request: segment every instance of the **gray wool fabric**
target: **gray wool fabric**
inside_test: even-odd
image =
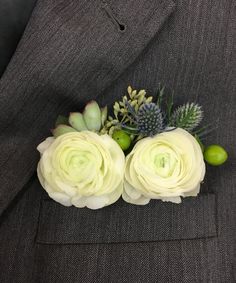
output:
[[[34,6],[35,0],[23,0],[25,1],[19,0],[0,0],[0,78],[15,50],[17,44],[21,37],[31,13]]]
[[[1,132],[0,181],[0,282],[149,282],[229,282],[236,283],[236,184],[235,155],[236,103],[235,2],[230,0],[215,1],[167,0],[92,1],[80,0],[38,0],[28,25],[13,57],[0,81],[0,124]],[[174,90],[176,104],[194,100],[203,106],[206,122],[218,127],[204,142],[222,144],[229,152],[229,160],[221,167],[207,167],[207,173],[198,198],[187,198],[179,205],[152,200],[147,206],[128,205],[121,200],[106,208],[94,211],[63,206],[51,200],[38,182],[35,170],[40,156],[35,147],[48,136],[58,114],[81,110],[88,100],[95,99],[102,105],[111,105],[125,93],[129,84],[138,89],[145,88],[150,95],[155,95],[159,82]]]

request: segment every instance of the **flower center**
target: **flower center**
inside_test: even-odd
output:
[[[89,161],[87,157],[86,156],[81,154],[82,155],[73,156],[71,159],[70,164],[72,167],[76,167],[80,168],[86,166],[86,165],[88,162]]]
[[[154,160],[155,169],[157,174],[162,177],[170,177],[172,174],[175,168],[177,161],[171,154],[167,153],[158,153],[160,154],[156,154]]]
[[[62,171],[66,174],[66,178],[67,178],[71,181],[82,182],[86,180],[89,180],[93,178],[96,171],[96,164],[95,159],[93,155],[90,151],[87,151],[82,148],[78,148],[66,147],[68,148],[63,148],[59,155],[59,172]]]
[[[69,174],[75,176],[78,174],[82,174],[86,172],[91,170],[93,166],[93,163],[91,162],[93,159],[93,158],[90,153],[84,152],[79,152],[71,156],[70,157],[68,163],[68,170]]]

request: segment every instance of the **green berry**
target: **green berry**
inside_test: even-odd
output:
[[[125,132],[122,130],[117,130],[116,132],[115,130],[112,136],[112,137],[119,145],[123,151],[127,150],[130,147],[131,143],[131,139],[129,135]]]
[[[227,152],[225,150],[222,146],[218,145],[209,145],[211,146],[207,146],[204,152],[204,157],[205,159],[210,165],[217,166],[222,164],[227,160],[228,156]]]

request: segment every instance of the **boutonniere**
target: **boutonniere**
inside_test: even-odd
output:
[[[53,136],[49,137],[37,147],[41,155],[37,170],[39,181],[50,197],[56,201],[66,206],[87,207],[91,209],[98,209],[116,202],[122,196],[123,200],[129,203],[139,205],[146,205],[152,198],[181,204],[181,197],[197,196],[200,190],[200,186],[205,177],[205,161],[212,165],[222,165],[227,159],[227,153],[224,148],[219,145],[210,145],[205,147],[201,141],[202,136],[206,133],[206,126],[199,127],[204,117],[202,107],[196,103],[187,103],[176,108],[173,103],[173,97],[165,99],[164,88],[160,88],[156,98],[147,95],[145,90],[135,91],[129,85],[127,94],[119,101],[115,102],[112,115],[108,115],[107,105],[101,109],[96,101],[89,102],[82,113],[78,112],[70,113],[69,117],[59,116],[56,122],[56,127],[52,131]]]

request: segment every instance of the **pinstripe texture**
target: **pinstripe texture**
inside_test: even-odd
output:
[[[236,279],[236,190],[235,151],[236,105],[235,90],[236,86],[235,73],[236,60],[235,55],[235,3],[230,1],[177,0],[174,12],[166,19],[172,9],[166,3],[159,15],[165,22],[162,28],[144,50],[144,46],[159,28],[160,24],[154,20],[145,25],[147,17],[140,19],[141,15],[153,11],[153,18],[158,19],[154,9],[148,9],[149,4],[141,1],[111,1],[108,4],[118,22],[126,25],[126,30],[117,34],[109,33],[106,38],[110,40],[108,54],[98,58],[93,70],[100,69],[100,77],[91,79],[85,68],[83,84],[75,80],[81,74],[80,63],[75,51],[79,40],[74,34],[78,28],[73,20],[72,11],[79,14],[79,8],[91,11],[88,2],[79,7],[72,0],[66,9],[61,0],[52,11],[45,6],[45,1],[40,2],[17,53],[2,81],[1,94],[13,96],[19,85],[30,92],[19,92],[22,97],[26,96],[29,101],[25,106],[41,127],[50,125],[59,111],[66,110],[73,104],[78,108],[90,97],[96,97],[96,89],[107,89],[98,96],[99,103],[111,103],[123,94],[128,84],[136,88],[146,88],[152,95],[160,82],[175,90],[176,104],[189,100],[196,100],[203,105],[206,115],[206,120],[214,123],[218,121],[218,129],[206,139],[206,143],[218,142],[227,148],[230,158],[226,164],[219,168],[209,167],[202,191],[202,196],[196,201],[192,200],[191,212],[186,217],[187,205],[182,208],[180,215],[173,213],[174,208],[169,209],[167,204],[152,203],[154,211],[159,211],[161,219],[147,221],[148,208],[145,208],[144,217],[140,211],[139,221],[134,221],[137,211],[117,203],[114,213],[127,213],[128,224],[117,216],[115,222],[121,235],[117,235],[104,223],[112,214],[98,213],[92,221],[98,225],[97,229],[81,230],[83,218],[89,223],[89,213],[46,204],[48,198],[35,177],[27,184],[15,200],[2,216],[0,231],[0,259],[4,273],[0,274],[1,282],[154,282],[191,282],[234,283]],[[88,23],[84,17],[85,26],[101,20],[100,27],[94,30],[98,33],[119,28],[115,22],[96,14],[97,18]],[[29,172],[23,180],[12,175],[13,183],[7,179],[3,183],[9,190],[16,179],[22,189],[32,172],[27,164]],[[40,102],[36,110],[41,111],[40,107],[52,112],[36,118],[29,106]],[[34,28],[41,28],[47,18],[46,26],[52,22],[52,14],[55,23],[37,36]],[[26,147],[32,149],[34,144],[38,143],[39,134],[34,133]],[[128,33],[130,24],[135,25],[137,20],[137,41],[133,43],[134,31]],[[36,158],[30,150],[30,156],[25,157],[22,167],[26,160],[34,165]],[[24,135],[31,124],[29,121],[23,132],[22,126],[18,139],[24,141]],[[7,119],[8,109],[3,109],[3,127]],[[12,145],[7,137],[5,147],[11,150]],[[201,219],[201,223],[194,226],[196,214]],[[49,40],[52,36],[60,42],[55,45]],[[35,52],[40,52],[39,60],[33,59]],[[122,74],[111,86],[107,87],[122,71]],[[21,73],[14,68],[20,64],[23,68]],[[62,23],[59,18],[62,13],[67,20]],[[83,61],[84,66],[88,63],[94,64],[94,56],[91,61]],[[86,233],[92,230],[95,234],[86,238]],[[136,225],[129,231],[120,228]],[[55,30],[60,26],[60,34],[56,37]],[[121,56],[117,43],[124,49]],[[88,56],[96,55],[99,50],[94,50]],[[40,138],[47,134],[45,130],[40,132]],[[76,89],[81,96],[72,95]],[[72,45],[71,37],[78,40]],[[145,44],[135,46],[144,39]],[[209,231],[214,231],[213,235],[209,238]],[[196,239],[198,233],[202,233],[200,239]],[[214,195],[214,201],[210,200],[210,195]],[[34,83],[29,82],[26,73]],[[141,26],[146,26],[143,34]],[[27,55],[27,60],[23,55],[23,50]],[[4,199],[7,191],[3,189]],[[114,36],[116,40],[111,48]],[[109,240],[113,235],[113,244]],[[142,5],[144,12],[139,12]],[[44,13],[45,18],[39,18]],[[64,35],[63,42],[59,40]],[[135,62],[127,67],[137,57]],[[58,100],[61,105],[55,105]],[[116,236],[118,243],[114,243]],[[33,44],[35,50],[30,48]],[[105,234],[102,230],[107,229]]]
[[[24,0],[22,3],[22,0],[10,0],[6,1],[4,0],[0,0],[0,39],[1,37],[0,44],[0,78],[14,52],[17,44],[19,41],[26,24],[29,18],[35,3],[35,0]]]
[[[190,198],[184,200],[181,206],[169,203],[165,203],[152,201],[151,203],[145,206],[137,206],[128,204],[121,200],[113,205],[97,211],[81,209],[78,214],[78,209],[73,207],[66,209],[62,206],[51,200],[43,200],[39,222],[39,228],[36,241],[43,244],[75,244],[110,243],[161,241],[167,240],[190,239],[216,236],[215,201],[215,194],[203,194],[197,199]],[[55,214],[59,220],[61,221],[55,221]],[[185,220],[181,219],[185,214]],[[140,227],[140,221],[142,228]]]
[[[142,0],[138,2],[137,10],[132,10],[133,2],[128,3],[125,14],[127,29],[123,33],[107,14],[106,8],[100,0],[92,1],[42,1],[38,2],[22,40],[15,55],[3,76],[0,82],[0,109],[1,147],[5,147],[1,155],[0,162],[1,171],[0,178],[4,185],[0,192],[0,213],[4,210],[33,173],[38,159],[38,154],[35,150],[37,144],[48,135],[59,112],[81,108],[86,101],[96,98],[101,92],[106,87],[134,60],[162,25],[167,16],[171,13],[174,5],[172,1],[152,1],[149,6]],[[9,105],[9,96],[12,100]],[[145,26],[141,25],[145,22]]]

